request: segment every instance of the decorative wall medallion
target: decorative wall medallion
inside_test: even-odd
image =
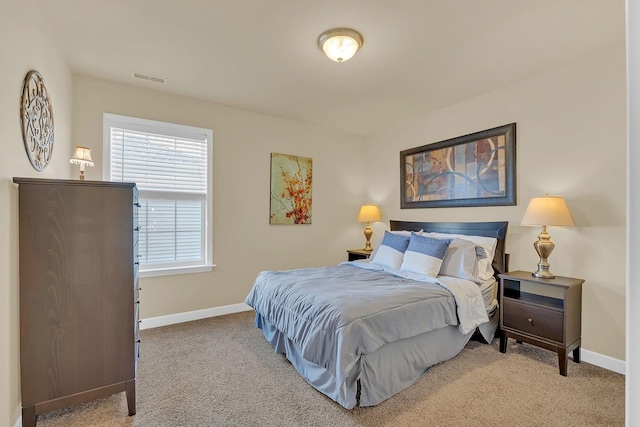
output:
[[[21,125],[24,144],[27,155],[33,167],[38,171],[42,171],[47,165],[51,159],[54,142],[54,120],[50,98],[41,75],[38,71],[32,70],[27,73],[24,81],[22,90],[21,113]]]

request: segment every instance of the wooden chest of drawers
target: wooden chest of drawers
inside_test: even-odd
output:
[[[134,183],[24,178],[13,178],[19,187],[20,339],[22,426],[34,427],[39,414],[116,393],[126,392],[129,415],[136,413],[135,384],[139,340],[138,311],[137,217],[138,191]]]

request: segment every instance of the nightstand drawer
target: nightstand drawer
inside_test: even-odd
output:
[[[504,298],[503,305],[503,326],[506,328],[512,328],[525,333],[563,343],[563,313],[552,309],[548,309],[519,302],[508,298]]]

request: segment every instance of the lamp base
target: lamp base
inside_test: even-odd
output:
[[[547,260],[555,247],[555,244],[551,240],[547,232],[546,226],[542,226],[542,231],[538,237],[538,241],[534,242],[534,247],[540,259],[537,271],[532,273],[532,276],[545,279],[551,279],[555,278],[555,275],[549,271],[550,265]]]
[[[532,273],[532,276],[539,278],[547,279],[551,279],[555,278],[555,275],[547,270],[540,269],[540,266],[537,271]]]
[[[370,222],[367,222],[365,228],[363,232],[364,236],[365,236],[366,242],[364,250],[367,251],[372,251],[373,249],[371,245],[371,238],[373,234],[373,231],[370,225]]]

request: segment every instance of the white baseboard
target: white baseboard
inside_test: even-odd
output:
[[[244,303],[236,304],[199,310],[149,318],[141,319],[140,328],[142,330],[186,322],[235,313],[252,310],[251,307]]]
[[[587,363],[601,367],[605,369],[625,375],[626,373],[626,362],[622,360],[617,359],[581,348],[580,352],[580,356],[581,360]]]

